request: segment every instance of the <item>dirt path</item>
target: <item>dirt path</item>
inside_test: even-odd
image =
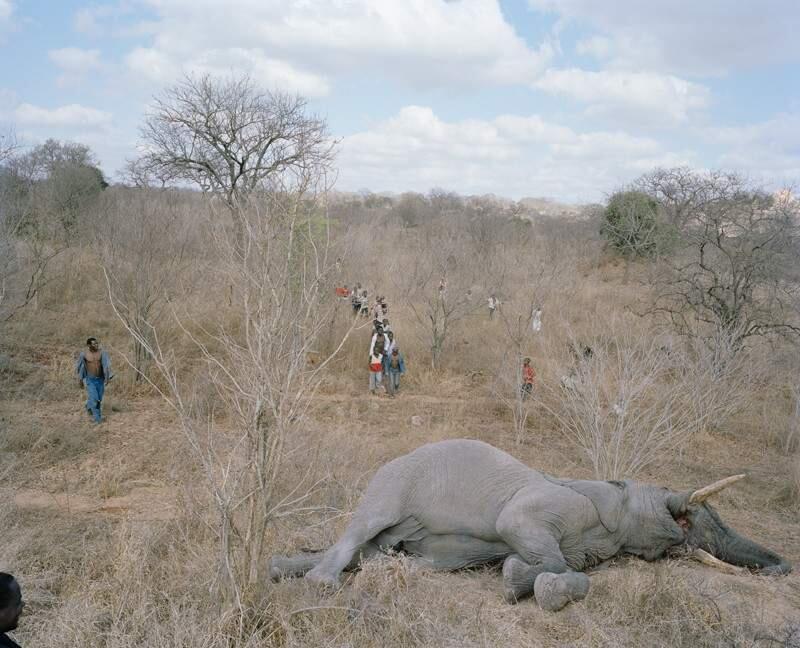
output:
[[[12,493],[8,492],[1,493],[3,498],[10,498],[13,494],[13,501],[17,507],[27,509],[46,510],[70,514],[76,513],[113,515],[129,517],[136,520],[165,520],[175,518],[175,504],[173,498],[164,486],[142,485],[131,489],[126,495],[111,497],[105,499],[89,497],[85,495],[60,492],[51,493],[36,489],[20,489]]]

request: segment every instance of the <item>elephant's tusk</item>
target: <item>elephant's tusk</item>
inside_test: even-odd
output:
[[[739,474],[717,481],[710,485],[695,491],[691,494],[688,503],[693,504],[701,503],[713,495],[727,487],[745,478],[746,474]]]
[[[691,552],[690,556],[699,562],[709,566],[714,567],[726,573],[736,575],[746,573],[746,569],[730,564],[715,557],[711,554],[701,549],[697,548]]]

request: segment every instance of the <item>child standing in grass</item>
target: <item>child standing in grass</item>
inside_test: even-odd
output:
[[[523,399],[528,397],[532,394],[535,378],[535,372],[530,363],[531,359],[527,357],[523,360],[522,375],[522,379],[521,392]]]

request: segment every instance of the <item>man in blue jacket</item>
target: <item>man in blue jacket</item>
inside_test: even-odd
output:
[[[404,359],[397,346],[393,346],[390,355],[386,355],[384,359],[384,371],[388,377],[387,388],[390,397],[393,397],[400,387],[400,376],[405,373],[405,364]]]
[[[87,341],[87,350],[81,353],[76,363],[76,371],[79,377],[80,385],[86,387],[87,393],[86,409],[93,416],[95,423],[102,423],[101,406],[105,387],[113,376],[111,370],[109,354],[100,348],[98,341],[95,337],[89,337]]]

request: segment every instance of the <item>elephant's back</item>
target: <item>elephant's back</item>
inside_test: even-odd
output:
[[[511,455],[489,444],[482,441],[468,439],[452,439],[426,444],[399,458],[394,461],[407,460],[414,463],[427,464],[432,463],[442,468],[458,473],[465,470],[501,471],[516,470],[531,471],[531,469]]]
[[[453,533],[466,532],[489,539],[495,532],[496,519],[506,502],[521,488],[542,476],[507,453],[481,441],[457,439],[427,444],[387,464],[375,477],[385,470],[387,479],[394,481],[400,487],[410,515],[416,517],[433,533]]]

